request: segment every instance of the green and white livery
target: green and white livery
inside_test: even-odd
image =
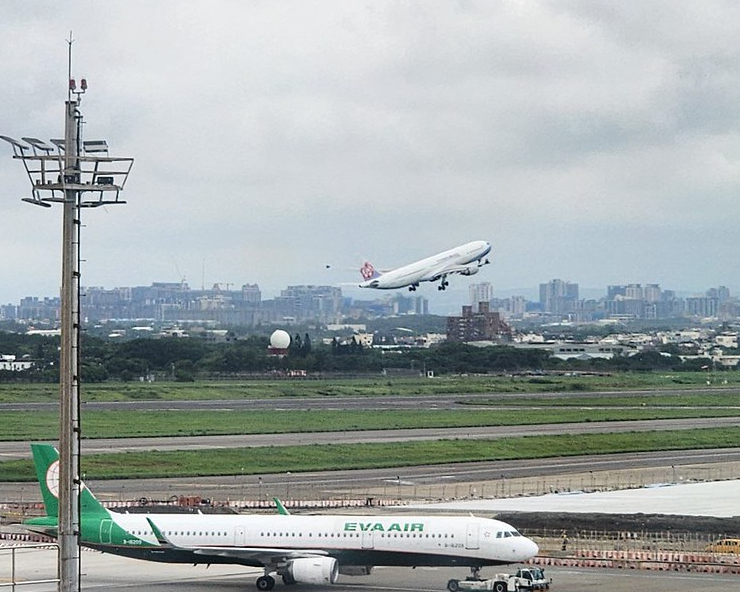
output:
[[[151,561],[196,564],[235,564],[263,568],[265,573],[256,580],[258,590],[272,590],[277,575],[288,585],[298,582],[314,584],[335,583],[339,573],[349,575],[368,575],[374,566],[466,566],[476,571],[485,566],[508,564],[525,561],[537,554],[538,546],[504,522],[478,517],[347,515],[303,516],[285,513],[269,515],[156,513],[152,514],[117,513],[104,508],[84,485],[80,495],[81,541],[83,545],[105,552]],[[32,450],[47,515],[24,523],[29,530],[53,536],[57,534],[58,498],[58,453],[52,446],[33,444]]]

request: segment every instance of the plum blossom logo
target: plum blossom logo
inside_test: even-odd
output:
[[[365,280],[369,280],[374,276],[375,270],[373,266],[370,262],[365,262],[360,271],[361,271],[362,276]]]

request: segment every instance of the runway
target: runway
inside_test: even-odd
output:
[[[155,450],[159,451],[278,446],[293,446],[319,444],[339,444],[380,443],[456,439],[493,439],[525,436],[679,430],[725,427],[740,427],[740,417],[614,421],[610,422],[538,424],[510,426],[494,426],[455,428],[437,428],[299,433],[165,437],[82,439],[81,446],[82,454],[99,454],[132,451]],[[0,442],[0,461],[31,457],[28,442]]]

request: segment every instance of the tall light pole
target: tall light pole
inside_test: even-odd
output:
[[[14,159],[21,160],[31,183],[32,196],[23,201],[48,208],[55,202],[63,205],[61,308],[60,395],[60,425],[58,481],[59,592],[74,592],[80,589],[80,541],[81,527],[79,498],[81,489],[80,468],[80,438],[81,434],[79,389],[80,349],[80,208],[124,203],[119,196],[133,164],[133,158],[114,158],[109,156],[105,140],[82,141],[82,115],[79,109],[82,94],[87,90],[87,82],[82,78],[79,90],[71,74],[71,53],[72,39],[70,35],[69,46],[69,79],[68,96],[65,106],[64,140],[51,140],[51,145],[33,137],[23,137],[22,142],[6,136],[0,136],[13,147]]]

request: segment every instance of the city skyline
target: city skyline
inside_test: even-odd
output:
[[[107,139],[112,155],[137,159],[123,195],[126,206],[83,211],[83,284],[115,287],[185,279],[193,286],[257,281],[268,296],[291,284],[338,285],[360,280],[359,268],[367,258],[379,269],[395,267],[478,237],[492,243],[491,263],[479,276],[502,290],[535,290],[543,278],[560,277],[594,289],[616,283],[656,283],[694,294],[720,284],[740,293],[739,241],[740,127],[737,105],[740,94],[740,6],[730,1],[589,2],[537,0],[401,3],[383,0],[368,5],[325,0],[242,3],[222,2],[114,0],[104,3],[82,0],[67,7],[61,19],[53,2],[1,4],[3,62],[0,69],[5,84],[0,113],[0,135],[49,139],[61,136],[67,85],[67,39],[73,30],[73,76],[89,80],[82,106],[86,139]],[[3,302],[56,292],[60,281],[61,217],[57,207],[45,211],[20,202],[31,193],[23,168],[4,143],[0,149],[0,292]],[[467,293],[467,284],[452,282],[452,296]]]
[[[344,316],[357,316],[362,310],[370,314],[432,314],[447,316],[456,314],[461,305],[477,307],[483,301],[510,317],[533,312],[587,322],[598,318],[621,318],[652,319],[691,316],[733,318],[740,317],[740,302],[725,285],[710,287],[700,293],[686,293],[653,283],[641,284],[636,283],[609,285],[596,294],[596,290],[582,290],[578,283],[556,279],[539,284],[539,297],[530,297],[521,293],[507,295],[498,291],[488,282],[470,283],[466,299],[458,300],[454,294],[444,294],[448,303],[443,310],[434,306],[426,295],[399,289],[380,293],[354,290],[354,294],[344,293],[341,287],[325,285],[287,285],[277,296],[263,295],[258,283],[215,285],[209,288],[192,288],[185,282],[155,282],[148,286],[82,287],[82,311],[94,319],[145,318],[191,320],[206,319],[211,312],[224,323],[251,325],[263,321],[273,322],[285,316],[337,323]],[[44,295],[29,295],[14,303],[0,303],[0,319],[41,319],[58,317],[59,297]]]

